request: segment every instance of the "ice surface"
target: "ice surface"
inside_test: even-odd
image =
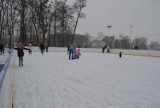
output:
[[[38,52],[33,52],[32,56],[26,53],[24,57],[24,66],[19,68],[18,63],[18,59],[15,54],[15,58],[16,58],[14,71],[15,77],[15,108],[160,108],[160,58],[129,56],[122,55],[121,59],[117,54],[87,53],[82,53],[80,59],[73,60],[69,60],[66,52],[48,52],[43,55]]]

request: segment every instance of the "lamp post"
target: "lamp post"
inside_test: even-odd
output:
[[[108,30],[108,37],[110,33],[110,28],[113,26],[109,25],[107,26]]]
[[[132,38],[132,25],[130,25],[130,35]],[[130,50],[132,46],[132,45],[130,42]]]
[[[108,30],[108,46],[109,48],[110,40],[109,34],[110,36],[110,30],[112,26],[110,25],[107,26]]]

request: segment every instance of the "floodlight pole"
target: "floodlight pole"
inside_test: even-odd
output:
[[[108,38],[109,40],[108,45],[109,47],[110,41],[110,36],[109,38],[110,33],[110,30],[112,26],[110,25],[107,26],[108,30]]]
[[[132,37],[132,25],[130,25],[130,37]],[[130,50],[132,45],[130,42]]]
[[[110,28],[113,26],[109,25],[107,26],[108,30],[108,37],[110,34]]]

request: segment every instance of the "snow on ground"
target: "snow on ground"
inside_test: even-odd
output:
[[[42,55],[38,52],[34,52],[30,57],[27,52],[24,57],[24,66],[19,68],[18,63],[18,59],[15,53],[15,66],[14,70],[15,74],[15,108],[160,108],[160,58],[143,57],[133,56],[127,56],[123,55],[120,59],[117,54],[88,53],[83,53],[79,60],[69,60],[66,52],[49,52]]]

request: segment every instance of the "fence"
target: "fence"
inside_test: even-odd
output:
[[[122,52],[122,54],[131,55],[139,56],[143,56],[156,57],[160,57],[160,51],[156,50],[130,50],[118,49],[114,49],[110,51],[112,52],[110,53],[117,53]]]

